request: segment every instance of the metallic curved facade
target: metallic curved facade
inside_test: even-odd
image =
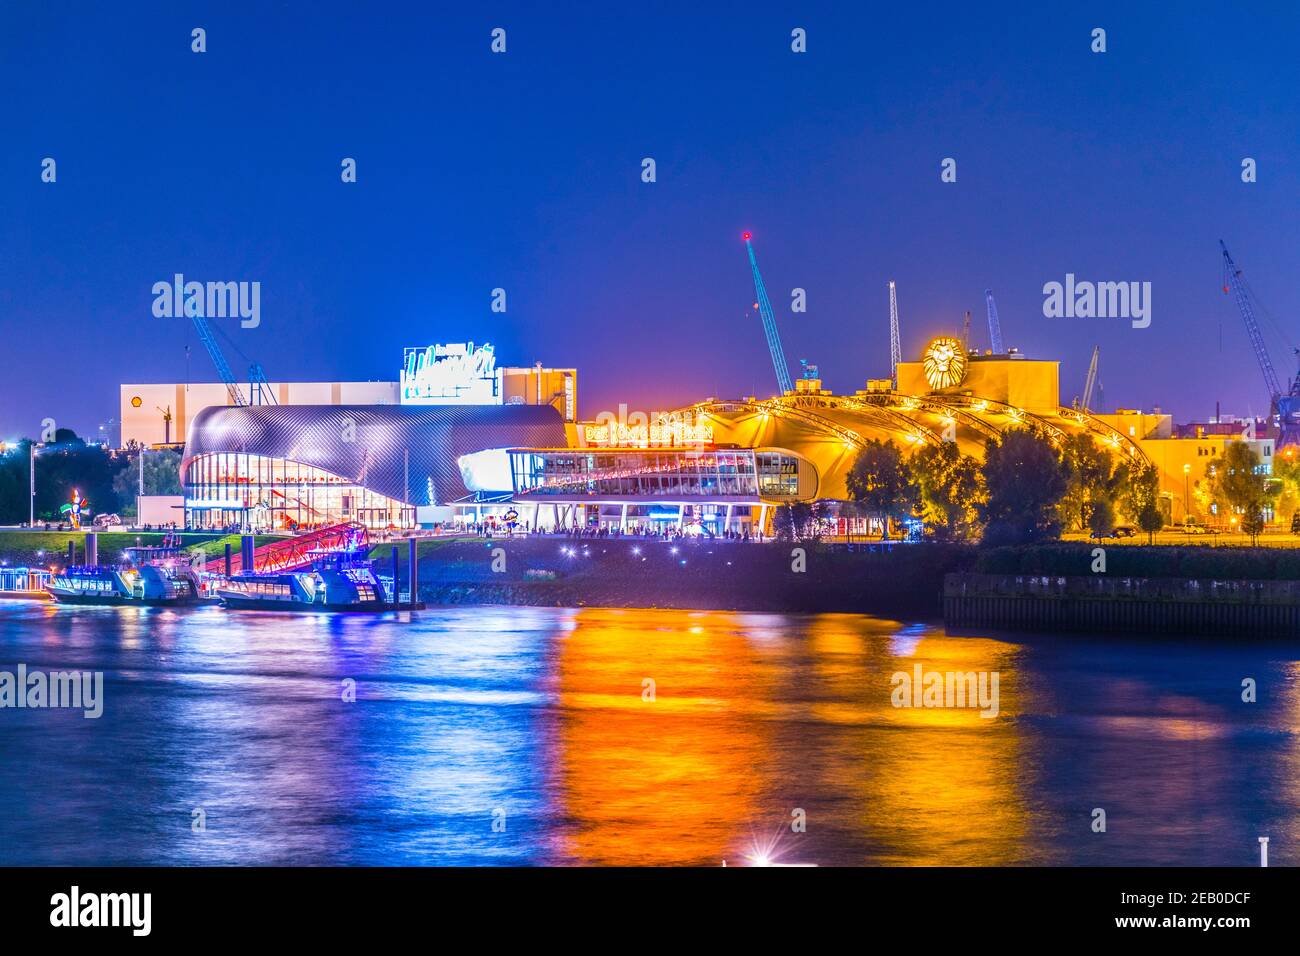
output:
[[[294,462],[318,469],[387,497],[413,505],[445,504],[469,496],[457,460],[459,456],[483,450],[516,447],[562,447],[567,443],[563,417],[554,407],[518,405],[484,406],[348,406],[265,405],[244,407],[209,406],[193,419],[180,472],[188,477],[191,464],[204,456],[238,454]]]

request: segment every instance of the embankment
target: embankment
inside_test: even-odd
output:
[[[889,552],[848,552],[844,548],[814,544],[714,542],[668,542],[630,539],[531,539],[422,542],[420,554],[420,597],[428,604],[507,604],[541,606],[599,606],[787,612],[850,612],[932,617],[940,614],[943,574],[970,561],[969,549],[940,546],[900,546]],[[374,552],[381,573],[391,573],[390,547],[381,545]],[[405,575],[405,547],[399,560]]]

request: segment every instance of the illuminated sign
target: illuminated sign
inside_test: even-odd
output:
[[[923,354],[923,369],[926,380],[933,389],[942,389],[960,384],[964,379],[967,367],[967,357],[964,347],[959,340],[949,337],[939,337],[930,342]]]
[[[588,445],[606,447],[670,447],[711,444],[713,440],[713,428],[710,424],[666,418],[650,423],[635,423],[626,421],[600,420],[586,427],[585,435]]]
[[[405,349],[400,382],[400,403],[417,405],[476,404],[499,404],[494,349],[489,343],[478,346],[470,342]]]

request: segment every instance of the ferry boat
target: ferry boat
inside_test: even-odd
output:
[[[52,574],[45,587],[57,602],[68,604],[103,605],[187,606],[203,603],[203,594],[197,577],[191,567],[189,554],[178,546],[165,545],[161,547],[135,547],[124,550],[128,563],[123,565],[94,565],[72,566]]]
[[[392,585],[381,580],[375,573],[366,546],[310,551],[311,568],[297,571],[237,573],[216,586],[216,593],[227,609],[322,612],[377,612],[410,607],[397,601]]]

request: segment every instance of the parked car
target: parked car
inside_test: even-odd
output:
[[[1113,533],[1116,538],[1135,537],[1138,533],[1137,529],[1131,526],[1120,526],[1115,528]]]

